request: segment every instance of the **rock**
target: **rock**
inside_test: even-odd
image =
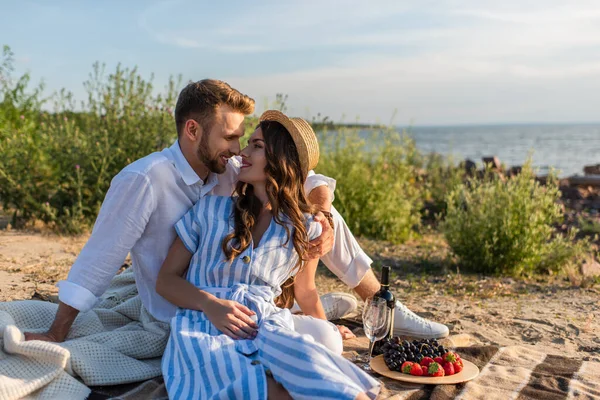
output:
[[[475,172],[477,168],[477,166],[475,162],[469,159],[465,159],[462,164],[466,173],[470,176],[474,175]]]
[[[510,177],[519,175],[522,171],[522,166],[512,166],[508,171],[507,175]]]
[[[485,166],[490,165],[491,170],[501,170],[502,166],[500,161],[497,156],[493,156],[489,157],[483,157],[482,160]]]
[[[577,176],[572,176],[568,178],[571,186],[591,186],[593,191],[596,187],[600,187],[600,175],[593,175],[579,176],[575,175]]]
[[[581,272],[584,277],[593,277],[600,276],[600,263],[594,260],[589,260],[587,261],[581,265]]]
[[[594,165],[584,166],[583,170],[585,175],[600,175],[600,164],[598,164]]]
[[[581,200],[585,198],[580,189],[576,187],[564,186],[560,186],[559,189],[561,193],[563,199],[572,200]]]

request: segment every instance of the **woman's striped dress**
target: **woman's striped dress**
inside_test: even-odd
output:
[[[233,228],[233,208],[235,200],[230,197],[208,196],[201,199],[176,225],[176,232],[193,255],[186,278],[197,287],[213,294],[219,298],[233,300],[245,305],[257,314],[258,334],[254,340],[234,340],[223,334],[199,311],[179,309],[171,324],[171,334],[163,359],[162,368],[169,396],[173,399],[267,399],[267,372],[295,398],[316,399],[353,399],[361,392],[366,392],[374,399],[381,387],[378,382],[346,359],[332,353],[309,336],[296,333],[290,310],[276,308],[273,299],[280,294],[280,286],[292,275],[297,256],[291,241],[284,245],[286,238],[285,229],[273,220],[255,249],[252,244],[231,263],[226,261],[221,247],[223,239]],[[320,224],[309,220],[308,231],[311,239],[320,235]]]

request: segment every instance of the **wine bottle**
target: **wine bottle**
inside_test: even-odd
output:
[[[387,320],[387,333],[385,338],[375,343],[373,347],[373,355],[379,355],[381,346],[387,339],[393,337],[395,308],[396,302],[394,294],[389,289],[390,266],[383,266],[382,269],[380,283],[381,286],[379,291],[375,293],[374,298],[383,298],[386,302],[389,314]]]

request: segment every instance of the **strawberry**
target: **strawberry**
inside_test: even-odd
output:
[[[461,359],[458,359],[457,361],[453,363],[453,365],[455,373],[458,373],[462,371],[464,367],[463,363]]]
[[[443,358],[438,356],[439,357],[435,357],[434,359],[434,363],[435,362],[439,364],[442,365],[444,361]]]
[[[429,365],[428,370],[428,375],[433,377],[437,377],[444,376],[445,372],[441,365],[436,362],[434,362]]]
[[[420,365],[416,363],[413,363],[410,370],[410,375],[418,376],[422,376],[423,375],[423,371]]]
[[[443,365],[444,372],[445,374],[443,375],[447,376],[454,375],[455,371],[454,368],[453,363],[449,362],[445,362]]]
[[[455,353],[451,352],[446,352],[442,357],[444,362],[454,363],[457,359],[457,357]]]
[[[421,366],[428,367],[434,360],[430,357],[425,357],[421,360],[420,364]]]
[[[402,373],[409,374],[412,368],[412,366],[414,363],[410,361],[407,361],[402,364],[401,369]]]

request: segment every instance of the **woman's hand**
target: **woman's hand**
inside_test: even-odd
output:
[[[342,325],[337,325],[337,327],[341,335],[343,340],[346,340],[351,339],[356,337],[354,333],[347,327]]]
[[[214,326],[226,335],[236,340],[243,339],[253,339],[256,335],[258,326],[251,318],[255,313],[243,305],[235,301],[220,299],[213,297],[202,308],[208,319],[212,322]]]

